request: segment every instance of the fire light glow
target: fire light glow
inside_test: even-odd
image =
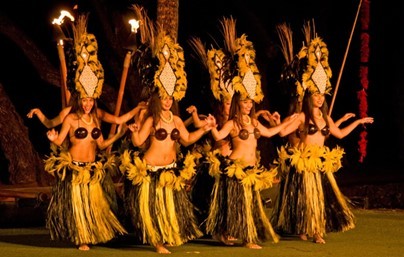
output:
[[[60,15],[59,18],[55,18],[52,22],[52,24],[56,24],[59,25],[63,24],[65,16],[66,17],[67,17],[73,22],[75,19],[74,18],[68,11],[62,10]]]
[[[130,21],[129,19],[129,23],[131,26],[131,31],[135,33],[137,33],[137,29],[141,26],[140,25],[139,21],[135,19],[131,19]]]

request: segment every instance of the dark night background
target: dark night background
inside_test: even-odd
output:
[[[257,64],[263,77],[262,84],[265,95],[264,103],[256,107],[284,113],[286,98],[278,81],[283,63],[283,57],[279,49],[278,37],[275,29],[275,25],[285,21],[290,24],[294,33],[296,53],[303,42],[302,25],[307,21],[314,19],[317,33],[327,43],[330,54],[329,61],[333,74],[332,81],[334,90],[342,64],[357,10],[359,1],[350,0],[328,1],[306,1],[224,0],[185,1],[180,0],[179,23],[179,43],[185,48],[188,79],[188,88],[186,97],[180,103],[182,110],[191,104],[196,105],[201,113],[209,111],[208,98],[206,93],[209,89],[206,72],[192,56],[187,40],[192,36],[200,37],[206,42],[210,42],[210,35],[219,40],[219,18],[231,16],[237,20],[237,29],[238,35],[245,33],[254,44],[257,54]],[[342,173],[349,173],[362,180],[372,175],[395,179],[403,178],[404,151],[403,96],[404,81],[402,77],[403,67],[403,8],[397,1],[375,0],[370,2],[370,45],[368,106],[368,115],[375,118],[374,124],[367,126],[368,138],[368,153],[363,163],[359,163],[358,142],[360,132],[363,128],[359,127],[341,141],[330,138],[330,143],[337,143],[345,148],[346,156]],[[37,119],[29,120],[25,116],[32,107],[40,107],[48,117],[54,117],[61,109],[60,90],[57,86],[48,84],[41,80],[24,55],[23,51],[15,46],[8,38],[0,33],[1,58],[0,81],[29,130],[31,139],[38,152],[46,155],[49,151],[49,144],[45,135],[46,129]],[[77,2],[80,10],[90,12],[88,31],[96,35],[100,45],[99,56],[103,64],[109,50],[103,46],[103,33],[96,16],[91,14],[92,7],[90,3],[95,1],[73,1],[15,0],[7,2],[7,7],[1,7],[0,15],[5,15],[23,30],[49,58],[56,68],[59,64],[55,41],[53,41],[51,20],[59,15],[59,11],[65,7],[70,8]],[[332,116],[336,120],[348,111],[359,114],[356,93],[361,87],[359,79],[360,53],[360,25],[358,20],[356,25],[337,94]],[[155,1],[113,1],[99,0],[99,5],[108,5],[112,16],[126,18],[129,6],[134,3],[142,4],[149,10],[149,14],[152,19],[155,11]],[[120,77],[109,76],[109,68],[104,66],[105,70],[106,82],[118,89]],[[270,140],[269,147],[276,146],[281,140],[276,136]],[[132,99],[125,94],[124,98],[135,105],[138,99]],[[267,141],[263,141],[264,147]]]

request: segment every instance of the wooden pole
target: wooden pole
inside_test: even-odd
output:
[[[62,108],[66,107],[69,103],[70,99],[70,93],[68,89],[67,88],[67,69],[65,55],[64,51],[63,40],[61,39],[57,44],[58,55],[59,57],[60,63],[61,83],[61,88],[62,104]]]
[[[361,8],[362,0],[360,0],[357,11],[353,26],[351,32],[347,47],[345,53],[342,64],[337,81],[335,88],[335,89],[332,100],[330,106],[328,115],[331,116],[331,115],[335,101],[335,100],[339,86],[342,75],[342,74],[347,56],[352,38],[353,34]]]
[[[127,77],[128,72],[132,55],[132,51],[128,51],[125,57],[123,67],[118,95],[116,106],[114,114],[115,116],[119,116],[121,108],[124,93]],[[112,137],[116,132],[117,125],[112,123],[111,127],[110,132],[108,137]],[[112,145],[111,145],[107,148],[107,152],[111,152]]]
[[[57,49],[60,63],[61,85],[61,95],[62,109],[69,105],[70,99],[70,93],[67,88],[67,70],[65,54],[64,49],[64,39],[66,38],[64,33],[62,30],[61,26],[64,22],[64,18],[67,17],[73,22],[75,19],[69,12],[65,10],[61,10],[61,15],[57,18],[53,19],[52,24],[54,24],[53,28],[53,32],[57,45]]]

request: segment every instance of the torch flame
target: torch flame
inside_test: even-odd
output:
[[[63,10],[62,9],[61,14],[56,20],[56,18],[52,21],[52,25],[53,24],[61,25],[64,21],[64,18],[67,17],[73,22],[75,20],[74,17],[67,11]]]
[[[137,30],[140,26],[139,21],[135,19],[131,19],[130,21],[129,19],[129,23],[131,26],[131,31],[135,33],[137,33]]]

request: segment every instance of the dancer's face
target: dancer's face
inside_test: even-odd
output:
[[[248,115],[250,112],[253,106],[253,103],[251,99],[243,99],[245,100],[240,100],[240,109],[243,115]]]
[[[318,93],[313,93],[311,96],[313,104],[313,108],[314,107],[320,108],[323,104],[325,100],[325,98],[324,94]]]
[[[161,98],[161,102],[162,110],[163,110],[167,111],[171,109],[173,102],[173,97],[164,97],[166,98]]]
[[[85,113],[87,114],[90,113],[94,105],[94,100],[95,102],[94,98],[90,97],[84,97],[86,98],[81,98],[81,105],[84,112]]]

